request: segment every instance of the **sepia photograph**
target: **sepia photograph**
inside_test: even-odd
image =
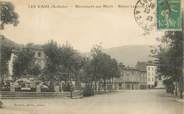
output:
[[[0,114],[184,114],[184,32],[184,0],[0,0]]]

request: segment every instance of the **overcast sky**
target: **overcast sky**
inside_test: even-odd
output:
[[[108,48],[120,46],[125,45],[144,44],[149,45],[153,45],[157,43],[155,40],[159,33],[155,32],[147,36],[141,35],[145,32],[136,24],[133,13],[133,8],[117,8],[117,5],[135,5],[137,0],[91,0],[30,0],[8,0],[14,2],[16,12],[19,14],[19,18],[20,24],[16,27],[11,26],[13,25],[6,26],[5,29],[1,34],[5,35],[8,38],[18,43],[23,43],[25,44],[31,42],[38,44],[42,44],[48,42],[48,40],[54,40],[61,44],[68,42],[76,49],[80,50],[82,52],[87,52],[92,48],[94,44],[101,43],[104,48]],[[94,8],[54,8],[28,8],[28,4],[56,4],[73,6],[76,4],[80,5],[91,4],[91,5],[98,4],[98,5],[103,4],[113,4],[115,8],[102,8],[98,9]]]

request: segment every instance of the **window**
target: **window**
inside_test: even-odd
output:
[[[150,76],[150,72],[148,72],[148,76]]]
[[[36,53],[34,52],[33,53],[33,54],[36,58]]]
[[[150,67],[146,68],[149,70],[150,70]]]

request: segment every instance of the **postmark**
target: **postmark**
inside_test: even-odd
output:
[[[153,30],[156,26],[156,7],[155,2],[156,4],[155,0],[138,0],[135,6],[134,11],[134,16],[135,20],[140,27],[147,32],[149,32]]]
[[[181,0],[157,0],[157,29],[160,30],[181,30],[182,23],[181,18]]]

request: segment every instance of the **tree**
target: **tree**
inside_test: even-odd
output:
[[[1,82],[0,82],[2,85],[4,78],[4,76],[8,75],[8,62],[10,59],[11,54],[12,50],[12,48],[8,46],[3,44],[2,41],[3,43],[4,35],[0,40],[0,72]]]
[[[115,60],[117,59],[112,59],[111,61],[110,68],[111,70],[110,71],[111,75],[110,73],[111,77],[112,82],[111,82],[113,86],[114,82],[114,78],[119,78],[121,75],[121,68],[124,66],[120,66],[123,64],[117,64],[119,63]]]
[[[4,2],[0,1],[0,30],[4,30],[4,24],[14,24],[15,27],[18,23],[18,14],[14,12],[14,5],[12,3],[8,2]],[[2,57],[2,53],[5,55],[9,55],[9,51],[10,52],[8,48],[4,50],[6,50],[7,51],[2,51],[1,49],[0,56],[1,56],[0,63],[3,63],[1,62],[5,60],[2,60],[5,58]],[[4,63],[5,64],[1,64],[0,73],[2,73],[3,68],[2,70],[1,68],[5,67],[4,68],[8,67],[6,66],[7,62],[6,59]],[[3,104],[0,100],[0,107],[2,107],[2,103]],[[0,41],[0,46],[2,46],[1,43]],[[2,79],[2,74],[1,77]],[[9,58],[8,56],[7,58]]]
[[[46,66],[44,72],[45,77],[46,79],[51,81],[52,82],[52,86],[54,86],[54,81],[57,80],[64,80],[66,84],[67,83],[71,83],[72,80],[76,80],[79,81],[79,72],[83,64],[83,59],[77,51],[73,49],[70,45],[67,44],[62,46],[62,47],[57,44],[56,42],[52,41],[50,41],[50,42],[44,45],[44,51],[47,57],[47,61]]]
[[[94,82],[94,87],[95,91],[98,91],[97,86],[97,82],[102,82],[103,80],[103,87],[106,92],[107,88],[107,85],[111,83],[112,86],[113,82],[113,78],[115,77],[119,77],[120,75],[120,71],[119,66],[116,60],[111,58],[110,56],[102,51],[102,47],[100,45],[96,45],[91,51],[91,56],[87,61],[85,65],[84,70],[86,77],[87,81],[86,81],[91,87],[91,89],[93,85],[92,85]]]
[[[18,14],[13,10],[15,9],[13,4],[9,2],[0,2],[0,29],[4,29],[4,25],[7,24],[13,24],[15,26],[19,23],[18,18]]]
[[[49,81],[50,81],[49,89],[52,91],[54,91],[54,82],[57,78],[57,77],[61,71],[61,65],[60,67],[61,60],[60,55],[61,57],[61,53],[58,45],[57,42],[53,41],[51,41],[49,42],[43,46],[44,52],[46,56],[46,65],[43,71],[43,79]]]
[[[63,67],[65,72],[70,73],[75,73],[79,71],[81,67],[82,63],[82,58],[79,53],[75,50],[68,44],[66,44],[62,46],[61,51],[61,64]]]
[[[18,14],[14,12],[14,5],[10,2],[4,2],[0,1],[0,30],[4,30],[4,25],[7,24],[12,24],[17,25],[18,23]],[[7,65],[11,55],[12,47],[10,46],[4,45],[2,42],[4,38],[5,40],[4,36],[0,36],[3,37],[0,40],[1,40],[0,45],[1,48],[0,53],[0,61],[1,65],[0,66],[1,78],[3,78],[2,74],[3,75],[7,75],[8,71],[8,65]]]
[[[46,61],[45,74],[50,77],[47,77],[50,79],[54,77],[54,76],[51,75],[56,75],[58,72],[58,70],[60,62],[60,55],[59,48],[56,42],[52,41],[50,41],[50,42],[46,44],[43,46],[45,55],[46,55],[47,63]]]
[[[41,73],[41,67],[40,69],[39,65],[35,64],[35,62],[34,53],[32,49],[30,48],[24,47],[26,48],[24,48],[17,52],[17,55],[13,65],[14,78],[20,78],[21,76],[29,74],[30,75],[37,75]]]
[[[168,86],[173,85],[173,83],[176,83],[176,87],[179,87],[180,93],[180,98],[182,98],[182,94],[183,90],[182,88],[183,84],[182,70],[183,66],[182,65],[183,55],[182,32],[178,31],[174,32],[166,32],[165,34],[160,41],[161,41],[162,45],[161,44],[158,50],[156,55],[158,67],[158,71],[160,74],[160,75],[165,77],[166,79],[166,81],[165,81]],[[170,84],[167,83],[169,82]],[[176,91],[177,93],[177,90]]]
[[[14,12],[14,5],[10,2],[4,2],[0,1],[0,30],[4,30],[4,25],[7,24],[12,24],[17,25],[18,23],[18,14]],[[2,43],[3,39],[5,39],[4,36],[1,36],[1,37],[0,41],[1,39],[0,46],[1,47],[0,54],[1,54],[0,57],[0,61],[1,65],[0,66],[1,78],[3,78],[2,74],[3,75],[6,75],[8,72],[8,65],[7,65],[11,55],[12,47],[5,45]]]
[[[61,48],[61,65],[63,69],[62,68],[62,72],[66,73],[65,77],[63,77],[65,81],[65,84],[70,83],[68,84],[72,86],[72,83],[70,82],[74,81],[76,82],[75,85],[76,88],[74,89],[80,89],[80,79],[81,81],[79,74],[80,76],[80,72],[84,64],[84,58],[80,56],[82,55],[76,51],[78,50],[73,49],[73,47],[72,46],[68,44],[64,44]],[[72,89],[73,88],[69,87],[71,91],[71,95],[72,93]]]

